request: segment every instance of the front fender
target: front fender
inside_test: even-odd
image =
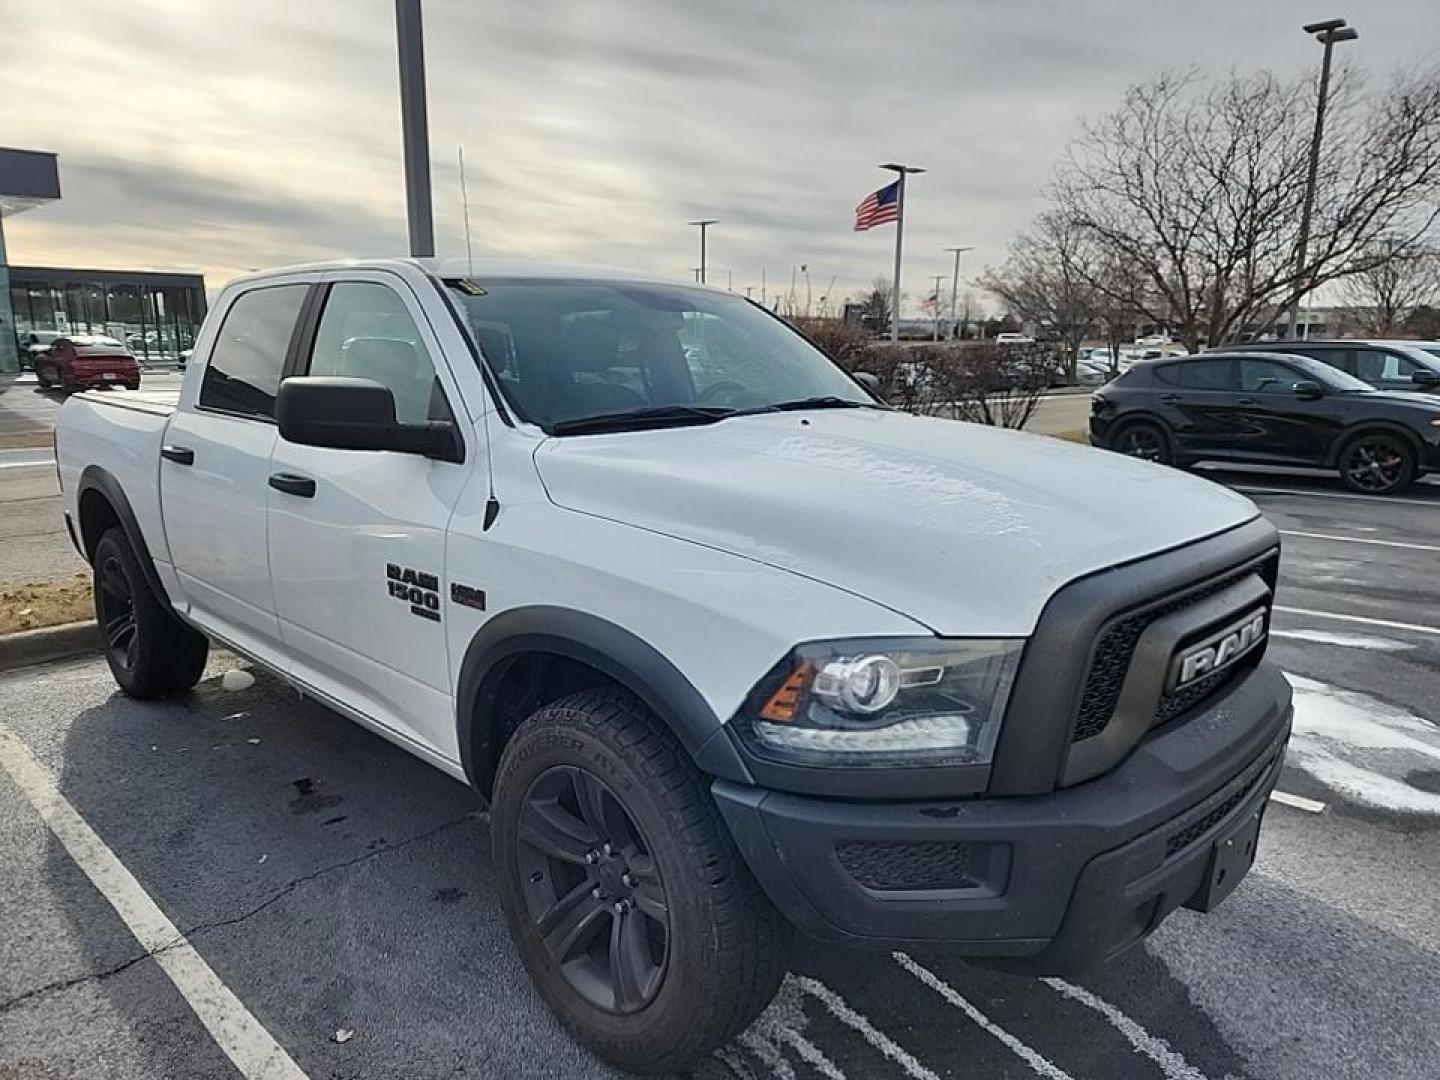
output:
[[[537,605],[510,609],[485,622],[466,648],[459,675],[456,700],[458,745],[465,774],[477,791],[488,791],[492,779],[491,734],[486,720],[494,701],[488,700],[506,660],[525,653],[547,653],[587,664],[626,688],[662,719],[703,771],[743,783],[754,782],[724,731],[722,722],[692,683],[660,652],[635,634],[603,618],[558,606]]]

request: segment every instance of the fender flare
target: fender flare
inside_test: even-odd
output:
[[[635,634],[602,618],[573,609],[538,605],[511,609],[494,616],[479,629],[466,649],[457,681],[456,712],[458,743],[462,766],[472,786],[488,797],[493,775],[490,735],[485,720],[487,699],[509,659],[524,653],[546,653],[578,661],[598,670],[630,691],[661,718],[703,771],[744,783],[753,781],[723,727],[723,723],[692,683],[661,653]]]
[[[159,577],[137,518],[118,480],[105,469],[97,465],[89,465],[83,470],[77,486],[76,508],[79,515],[86,493],[93,490],[103,496],[113,509],[137,557],[148,584],[155,594],[168,609],[172,606],[164,586]],[[85,543],[85,523],[82,517],[77,523],[82,551],[88,562],[93,554],[93,547]]]

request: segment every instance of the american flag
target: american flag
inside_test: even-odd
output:
[[[898,215],[899,180],[868,195],[856,208],[854,231],[865,231],[877,225],[897,221]]]

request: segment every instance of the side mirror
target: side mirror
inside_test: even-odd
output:
[[[1420,386],[1429,387],[1440,385],[1440,373],[1427,369],[1419,369],[1412,373],[1411,379],[1414,383]]]
[[[451,423],[402,424],[396,421],[394,399],[390,389],[376,381],[362,378],[306,376],[286,379],[281,383],[276,401],[276,417],[281,437],[295,444],[350,450],[384,450],[416,454],[436,459],[456,462],[463,461],[463,448]]]
[[[1302,400],[1314,400],[1324,396],[1324,391],[1319,383],[1309,380],[1301,380],[1293,384],[1293,391],[1296,397]]]
[[[881,383],[879,377],[874,373],[867,371],[856,371],[852,373],[854,378],[878,397],[881,393]]]

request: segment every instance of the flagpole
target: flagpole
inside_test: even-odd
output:
[[[903,235],[906,183],[907,174],[924,173],[924,169],[896,163],[887,163],[879,167],[898,173],[896,232],[893,286],[892,295],[891,342],[898,342],[899,336]]]

